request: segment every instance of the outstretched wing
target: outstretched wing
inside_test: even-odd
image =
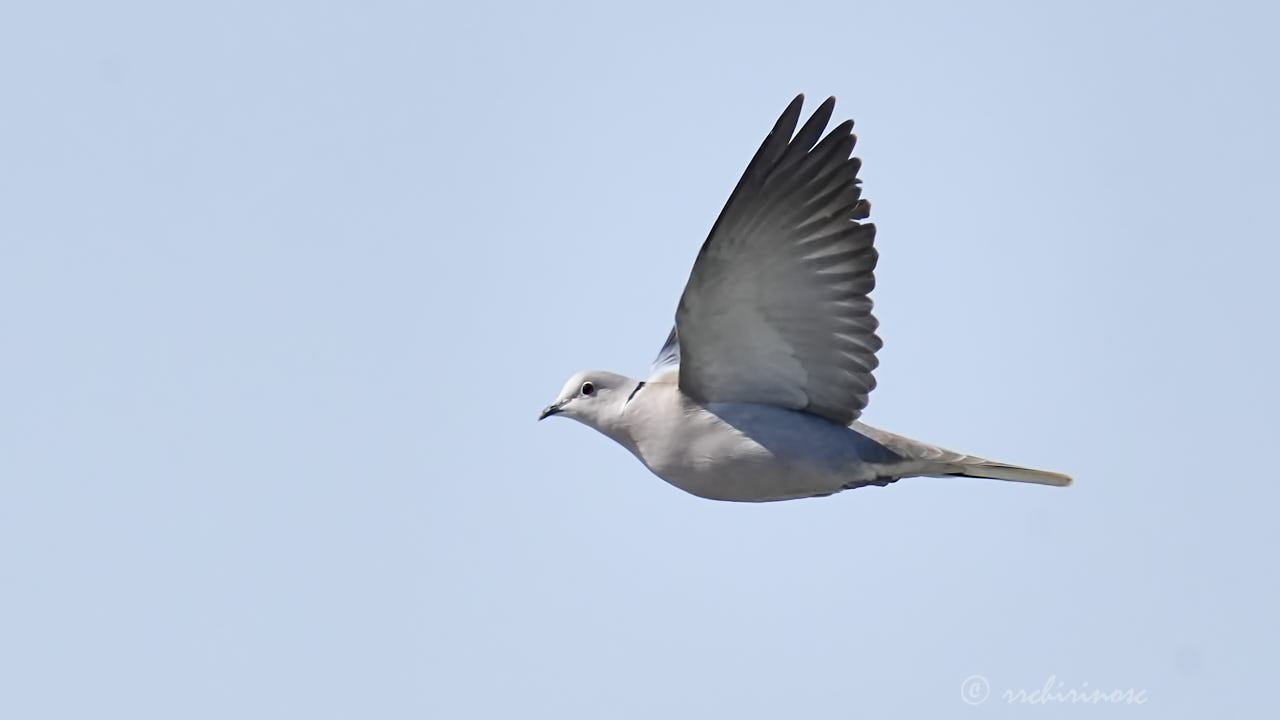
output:
[[[869,215],[869,203],[861,198],[858,159],[850,157],[855,142],[850,119],[822,137],[834,107],[834,97],[825,101],[796,133],[803,98],[800,94],[786,109],[748,166],[699,253],[676,314],[676,328],[661,356],[673,356],[679,364],[679,388],[701,402],[730,401],[766,403],[809,412],[845,425],[858,417],[874,387],[875,352],[882,346],[868,293],[874,288],[874,225],[857,222]]]

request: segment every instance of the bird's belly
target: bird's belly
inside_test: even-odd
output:
[[[741,458],[702,458],[663,471],[652,467],[656,474],[682,490],[708,499],[745,502],[761,502],[827,495],[842,489],[839,476],[824,470],[795,463],[781,463],[765,459],[754,461]]]
[[[656,475],[682,490],[705,498],[730,501],[761,502],[827,495],[844,489],[859,465],[857,455],[847,446],[847,430],[819,418],[794,424],[794,411],[757,406],[742,412],[742,407],[727,408],[712,406],[718,413],[694,416],[680,427],[641,443],[636,454]],[[787,413],[787,418],[770,418],[769,413]]]

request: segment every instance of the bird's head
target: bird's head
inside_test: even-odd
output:
[[[617,374],[605,371],[582,371],[571,377],[565,385],[556,400],[541,412],[539,420],[555,415],[562,415],[597,429],[603,429],[617,412],[636,381]]]

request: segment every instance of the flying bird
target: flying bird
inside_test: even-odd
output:
[[[575,374],[538,419],[558,415],[577,420],[620,443],[660,478],[689,493],[713,500],[759,502],[825,496],[845,490],[917,476],[963,476],[1062,486],[1073,482],[1067,475],[997,462],[941,448],[866,425],[858,420],[875,385],[876,352],[882,347],[870,298],[878,256],[868,200],[861,197],[860,160],[851,156],[856,139],[849,119],[823,134],[834,112],[834,96],[823,102],[797,132],[804,96],[799,94],[786,108],[752,159],[701,248],[676,311],[675,324],[645,380],[593,369]]]

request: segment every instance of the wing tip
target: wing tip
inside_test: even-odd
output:
[[[804,102],[806,96],[802,93],[798,93],[788,105],[780,117],[776,126],[780,127],[784,125],[784,120],[791,118],[789,123],[793,129],[800,115]]]

